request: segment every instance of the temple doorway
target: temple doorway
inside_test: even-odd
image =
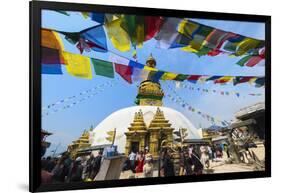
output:
[[[133,151],[135,153],[139,151],[139,142],[132,142],[131,145],[131,151]]]

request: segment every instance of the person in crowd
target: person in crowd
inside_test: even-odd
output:
[[[53,174],[52,173],[48,171],[48,162],[47,160],[43,160],[42,158],[41,163],[41,183],[43,184],[47,184],[52,183]]]
[[[208,151],[209,160],[213,161],[213,153],[212,149],[210,145],[207,145],[207,153]]]
[[[103,152],[99,151],[97,156],[96,156],[94,160],[93,171],[91,177],[92,180],[94,180],[94,179],[98,173],[100,169],[101,165],[102,157],[102,153]]]
[[[230,158],[229,147],[228,149],[228,144],[224,144],[224,151],[226,152],[227,156],[227,158]]]
[[[135,172],[135,168],[136,154],[135,155],[134,151],[131,151],[128,157],[129,157],[130,163],[130,169],[131,169],[134,174]]]
[[[91,154],[89,159],[87,160],[86,165],[85,179],[88,180],[90,179],[91,181],[91,177],[90,177],[92,173],[93,170],[94,160],[95,159],[94,154]]]
[[[174,176],[175,175],[173,162],[172,161],[171,151],[170,149],[166,149],[164,152],[162,160],[163,160],[163,164],[162,167],[164,171],[164,176],[166,177],[170,176]]]
[[[60,156],[58,156],[58,160],[56,165],[52,171],[53,177],[53,182],[56,183],[60,183],[65,182],[66,177],[68,173],[68,167],[66,166],[64,161],[65,161],[67,157],[64,155]]]
[[[202,164],[198,154],[194,151],[191,155],[191,157],[192,163],[194,167],[193,170],[193,174],[198,175],[202,174],[203,172],[203,168],[204,168],[203,164]]]
[[[191,175],[193,174],[193,170],[192,168],[193,164],[192,159],[192,151],[189,151],[189,147],[188,149],[184,151],[184,163],[185,171],[185,175]]]
[[[179,172],[179,176],[185,175],[185,155],[183,149],[179,147],[178,149],[180,157],[179,162],[179,168],[180,166]]]
[[[200,146],[200,154],[201,152],[200,160],[204,168],[209,168],[209,157],[208,155],[206,146],[202,146],[204,145]]]
[[[143,171],[143,169],[145,158],[143,151],[139,151],[141,152],[137,154],[136,159],[136,167],[135,169],[136,173],[142,173]]]
[[[52,171],[54,168],[56,164],[54,159],[52,159],[49,155],[46,159],[47,163],[46,161],[47,166],[46,164],[46,169],[48,172],[52,172]]]
[[[151,153],[149,151],[148,147],[146,147],[145,150],[144,154],[145,158],[146,161],[148,159],[152,161],[150,162],[153,162],[153,158]]]
[[[146,157],[145,158],[145,163],[143,167],[144,178],[145,177],[153,177],[153,169],[152,156],[148,156]]]
[[[69,171],[68,178],[69,182],[77,182],[82,181],[82,177],[83,167],[81,164],[82,160],[81,157],[77,157],[75,161],[72,162],[74,163],[72,163]]]

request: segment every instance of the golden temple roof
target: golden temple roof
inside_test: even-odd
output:
[[[149,129],[159,128],[168,129],[174,129],[170,127],[172,126],[171,125],[168,120],[165,119],[163,111],[160,110],[160,108],[157,108],[156,115],[155,113],[154,117],[149,126]]]
[[[132,125],[127,129],[130,131],[145,131],[147,128],[144,121],[143,116],[143,114],[141,110],[138,111],[140,112],[136,112],[134,118],[133,123],[129,124]]]

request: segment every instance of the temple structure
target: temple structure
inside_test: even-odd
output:
[[[68,151],[73,158],[76,157],[77,152],[82,149],[85,148],[90,147],[91,145],[89,141],[89,131],[87,131],[85,130],[80,137],[76,140],[72,142],[73,143],[68,146]]]
[[[108,144],[108,141],[106,140],[107,134],[112,128],[116,128],[116,134],[115,145],[117,145],[119,152],[127,154],[132,151],[136,152],[143,151],[148,148],[151,154],[156,158],[159,154],[160,146],[164,143],[173,143],[174,141],[173,132],[183,128],[187,129],[187,139],[197,140],[202,139],[198,131],[190,121],[181,113],[172,108],[166,107],[163,104],[164,93],[159,82],[159,80],[153,71],[148,74],[146,79],[141,82],[138,88],[138,92],[135,99],[136,106],[127,107],[114,112],[103,120],[100,124],[97,125],[92,134],[93,138],[91,139],[93,147]],[[156,60],[150,55],[146,62],[146,66],[152,68],[156,67]]]

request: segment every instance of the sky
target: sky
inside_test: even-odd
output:
[[[89,129],[91,125],[96,126],[104,119],[112,113],[123,108],[135,105],[134,101],[137,94],[137,88],[139,82],[129,84],[125,81],[116,73],[114,79],[99,76],[95,75],[92,66],[93,79],[89,80],[75,77],[67,73],[65,68],[62,66],[63,75],[50,75],[42,74],[42,103],[43,107],[70,96],[79,95],[79,93],[106,83],[112,86],[104,86],[100,92],[94,96],[70,108],[63,110],[51,113],[47,116],[42,116],[42,128],[54,134],[46,139],[52,143],[46,154],[51,154],[51,151],[57,148],[57,153],[66,150],[67,145],[80,136],[85,129]],[[169,49],[167,50],[156,48],[156,41],[152,39],[144,43],[143,47],[137,49],[138,62],[144,64],[151,53],[156,60],[158,69],[175,73],[190,74],[220,75],[247,76],[264,76],[265,72],[264,67],[257,66],[253,67],[241,67],[235,64],[240,58],[231,58],[222,54],[214,57],[206,56],[199,57],[194,54],[182,51],[179,49]],[[229,121],[234,119],[234,113],[244,107],[264,100],[264,88],[257,88],[247,83],[234,86],[232,84],[226,85],[222,85],[210,83],[194,84],[185,81],[185,85],[192,86],[196,88],[214,89],[226,91],[235,91],[241,94],[239,98],[233,95],[225,96],[213,93],[204,93],[197,91],[175,86],[175,81],[160,82],[165,94],[169,94],[172,92],[166,87],[169,85],[174,88],[177,92],[184,100],[195,108],[216,118]],[[80,12],[70,12],[70,17],[50,10],[42,10],[42,27],[52,29],[68,32],[77,32],[97,24],[89,18],[85,19]],[[200,19],[193,19],[193,20],[206,25],[250,37],[263,40],[265,39],[265,23],[246,22]],[[183,113],[197,128],[201,127],[206,128],[213,124],[196,113],[192,113],[166,97],[163,100],[165,106],[175,109]],[[121,52],[117,50],[112,46],[111,42],[107,39],[108,49],[120,55],[132,59],[133,48],[127,52]],[[92,52],[84,52],[83,55],[92,57],[108,61],[109,53]],[[73,45],[67,42],[61,34],[64,45],[66,51],[79,54],[79,50]],[[263,96],[250,96],[249,93],[261,93]],[[68,103],[57,105],[58,108],[62,107]]]

